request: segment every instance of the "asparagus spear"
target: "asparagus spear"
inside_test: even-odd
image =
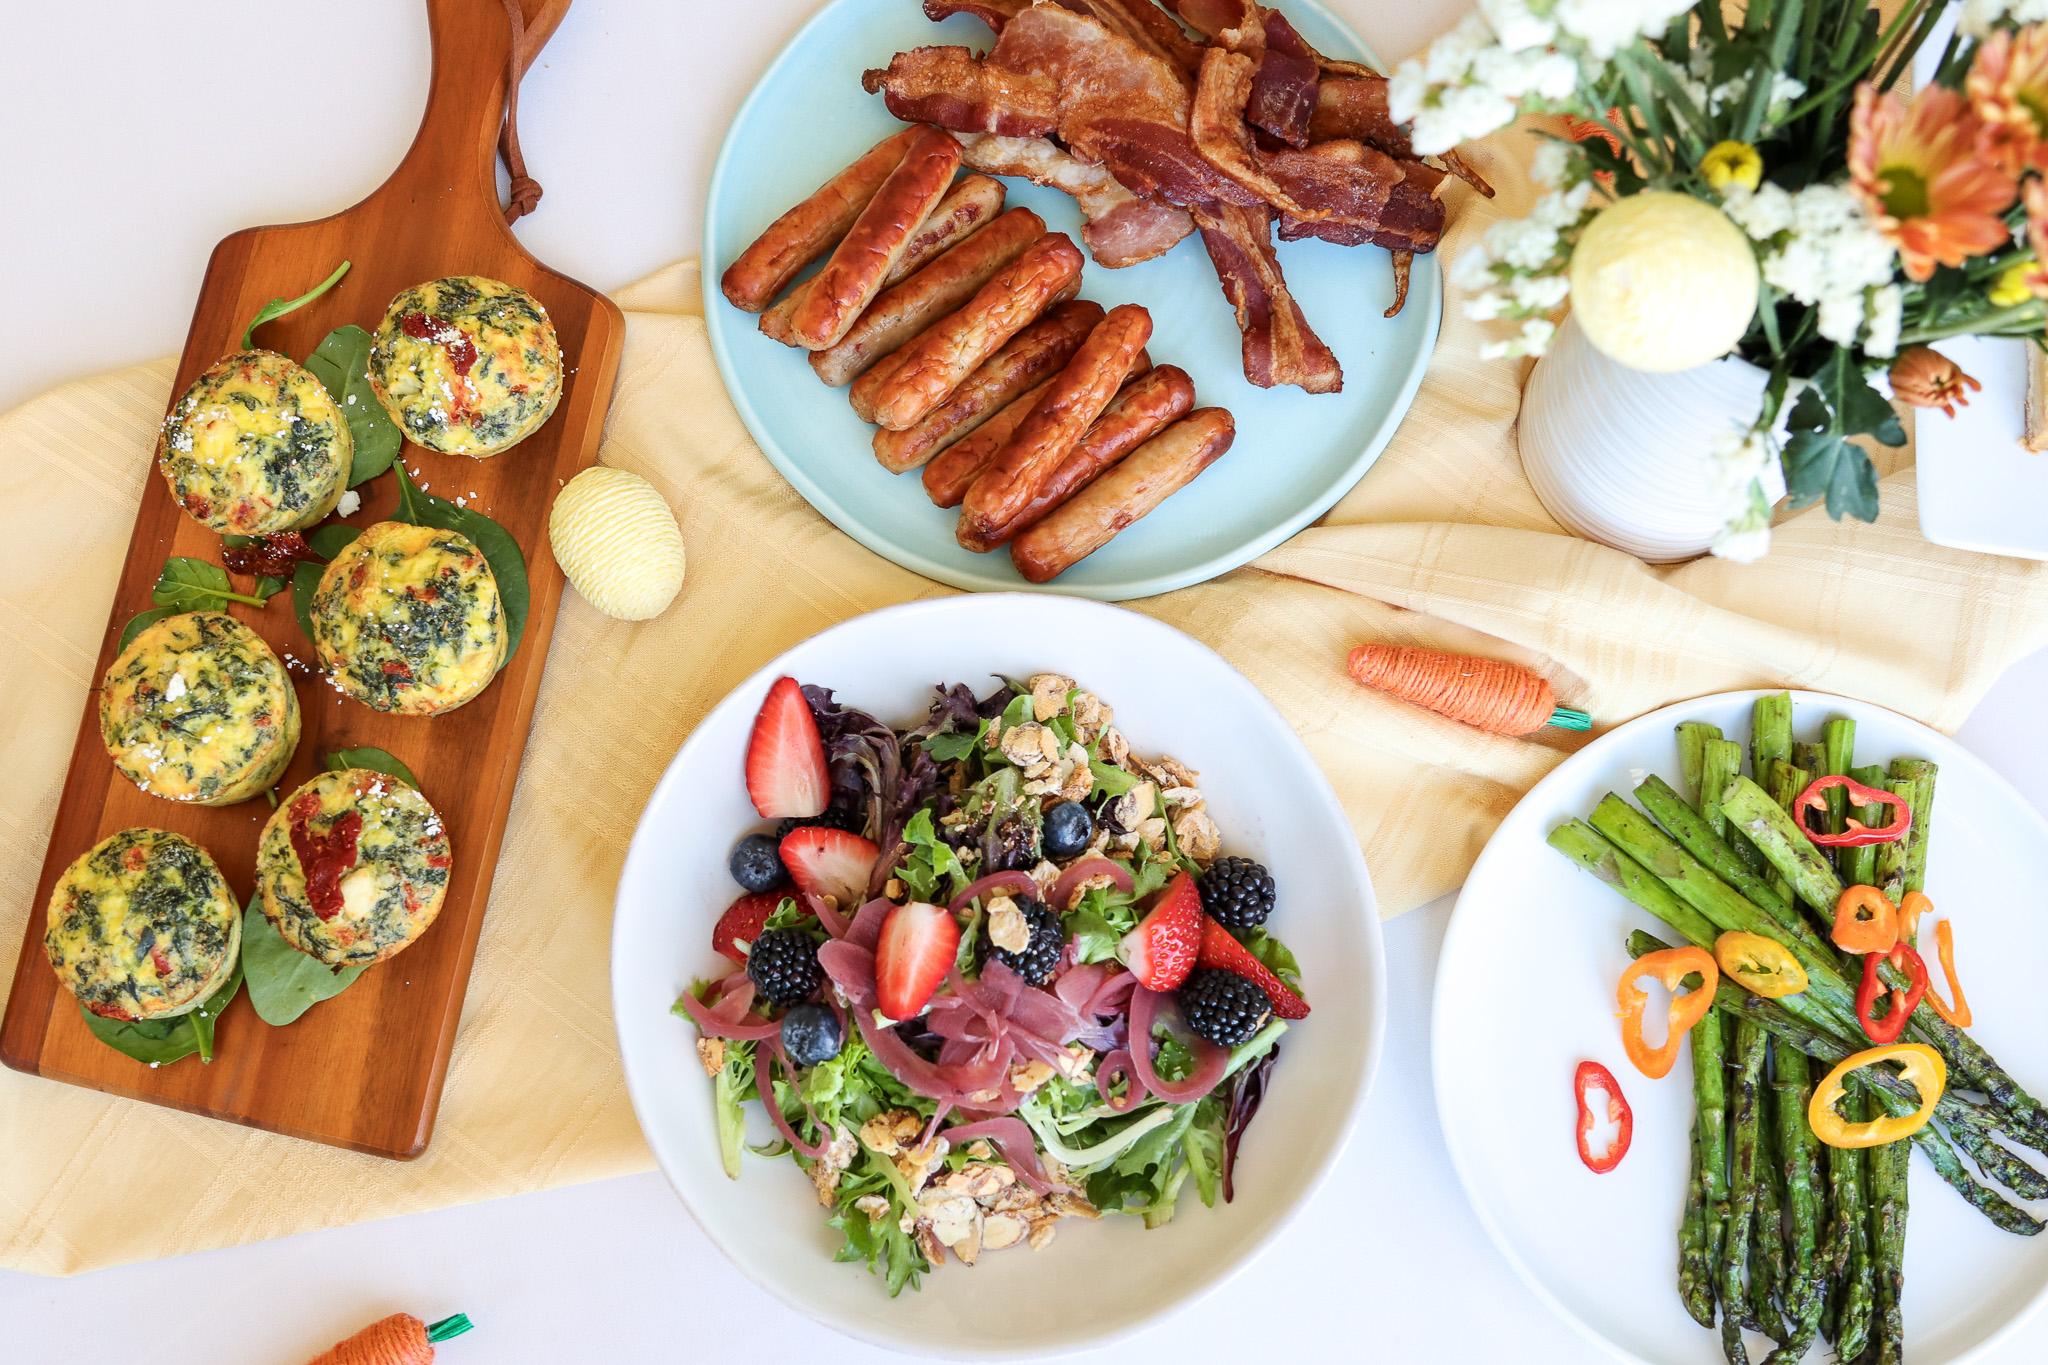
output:
[[[1890,769],[1893,782],[1908,785],[1905,793],[1892,786],[1893,794],[1907,797],[1912,811],[1912,823],[1904,842],[1903,861],[1899,874],[1901,892],[1924,891],[1928,844],[1931,833],[1931,813],[1939,766],[1929,761],[1914,759],[1900,759],[1893,762]]]
[[[1781,922],[1792,914],[1790,896],[1780,894],[1764,879],[1753,874],[1727,841],[1715,833],[1706,820],[1659,777],[1652,774],[1637,787],[1635,795],[1644,808],[1684,847],[1724,881]]]
[[[1826,1272],[1818,1257],[1821,1193],[1818,1187],[1817,1144],[1807,1120],[1806,1111],[1811,1092],[1811,1075],[1806,1056],[1795,1047],[1779,1045],[1773,1048],[1775,1079],[1773,1092],[1778,1150],[1786,1186],[1786,1240],[1787,1274],[1780,1290],[1790,1331],[1782,1347],[1771,1355],[1766,1365],[1790,1365],[1803,1357],[1818,1331]]]
[[[1850,1200],[1849,1255],[1834,1344],[1839,1361],[1854,1361],[1865,1353],[1873,1314],[1875,1289],[1870,1246],[1865,1153],[1855,1150],[1844,1164],[1853,1175],[1846,1188]],[[1854,1123],[1868,1118],[1862,1094],[1852,1092],[1841,1101],[1843,1116]]]
[[[1688,1213],[1693,1235],[1681,1234],[1680,1287],[1688,1310],[1702,1326],[1712,1328],[1715,1320],[1715,1274],[1725,1233],[1728,1191],[1727,1184],[1726,1099],[1723,1015],[1711,1008],[1691,1030],[1695,1115],[1692,1143],[1693,1172]]]
[[[1791,761],[1794,765],[1812,775],[1823,773],[1825,766],[1825,750],[1821,744],[1813,742],[1794,742]]]
[[[1727,822],[1721,808],[1721,796],[1730,781],[1741,773],[1742,747],[1731,741],[1715,739],[1706,741],[1704,746],[1700,792],[1699,811],[1717,835],[1727,836]]]
[[[1779,692],[1759,698],[1753,705],[1751,746],[1752,768],[1757,781],[1765,783],[1772,764],[1790,762],[1792,751],[1792,705],[1789,693]],[[1790,891],[1782,876],[1772,871],[1769,882],[1780,899],[1790,902]]]
[[[1715,1322],[1713,1259],[1710,1255],[1709,1215],[1700,1163],[1700,1142],[1696,1124],[1691,1141],[1691,1163],[1686,1184],[1686,1202],[1679,1233],[1678,1283],[1681,1300],[1689,1315],[1703,1327],[1712,1329]]]
[[[1905,871],[1912,833],[1909,829],[1908,838],[1877,846],[1874,870],[1878,886],[1896,903],[1905,895]],[[1916,825],[1921,821],[1929,794],[1918,779],[1893,777],[1882,784],[1891,793],[1907,803]]]
[[[1904,1244],[1907,1216],[1907,1170],[1909,1150],[1904,1142],[1896,1142],[1868,1151],[1872,1205],[1872,1256],[1876,1289],[1875,1303],[1879,1361],[1894,1365],[1903,1357],[1903,1324],[1902,1305]]]
[[[1849,776],[1852,765],[1857,722],[1847,717],[1834,717],[1826,721],[1823,729],[1824,767],[1819,771],[1825,776]],[[1847,793],[1837,786],[1826,793],[1828,812],[1828,828],[1834,832],[1841,832],[1848,810]]]
[[[1697,803],[1702,787],[1702,775],[1706,744],[1711,740],[1718,740],[1723,737],[1718,727],[1702,722],[1687,721],[1676,726],[1679,747],[1681,776],[1685,789],[1692,795],[1688,798]]]
[[[1838,850],[1838,864],[1844,882],[1850,885],[1877,885],[1876,863],[1879,845],[1858,846]],[[1858,766],[1850,773],[1851,779],[1871,788],[1882,788],[1886,780],[1885,769],[1875,766]],[[1883,820],[1885,809],[1875,803],[1854,805],[1853,814],[1867,826],[1875,826]]]
[[[1766,1031],[1766,1055],[1757,1098],[1758,1131],[1756,1146],[1757,1197],[1751,1236],[1751,1260],[1749,1326],[1776,1341],[1783,1342],[1790,1337],[1778,1301],[1790,1271],[1786,1260],[1784,1175],[1776,1140],[1777,1106],[1771,1079],[1773,1065],[1771,1039]]]
[[[1743,1339],[1740,1306],[1747,1302],[1744,1282],[1757,1198],[1757,1152],[1759,1132],[1758,1095],[1764,1062],[1766,1034],[1750,1021],[1738,1021],[1735,1042],[1736,1075],[1731,1118],[1732,1161],[1730,1179],[1729,1229],[1720,1268],[1721,1332],[1724,1354],[1731,1365],[1748,1365]]]

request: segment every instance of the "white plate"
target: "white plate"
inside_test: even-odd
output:
[[[753,1279],[800,1311],[849,1334],[896,1349],[977,1358],[1033,1357],[1082,1348],[1140,1328],[1223,1283],[1277,1236],[1331,1169],[1365,1100],[1386,1029],[1381,930],[1369,878],[1341,805],[1285,721],[1244,677],[1209,649],[1149,617],[1079,600],[1013,594],[926,600],[872,613],[826,631],[771,662],[716,706],[678,753],[647,805],[620,878],[613,938],[613,1002],[627,1082],[640,1124],[667,1178],[709,1236]],[[923,717],[933,684],[1052,670],[1071,675],[1110,704],[1136,753],[1173,755],[1195,769],[1227,850],[1259,858],[1274,870],[1282,895],[1272,927],[1301,957],[1314,1016],[1288,1033],[1269,1095],[1243,1146],[1235,1204],[1206,1210],[1189,1194],[1172,1225],[1149,1233],[1133,1218],[1064,1223],[1050,1247],[990,1254],[972,1269],[949,1264],[894,1301],[862,1265],[831,1262],[837,1243],[806,1179],[791,1161],[748,1158],[741,1181],[727,1181],[719,1164],[708,1084],[694,1054],[695,1029],[668,1011],[690,980],[718,970],[708,939],[717,914],[738,894],[725,867],[731,844],[759,824],[741,782],[745,741],[767,685],[781,673],[833,688],[841,699],[897,724]]]
[[[2021,444],[2028,342],[2016,339],[1959,338],[1941,343],[1941,350],[1984,386],[1954,418],[1924,410],[1915,415],[1916,473],[1922,533],[1933,543],[1986,553],[2031,559],[2048,559],[2048,454],[2029,451]]]
[[[1606,792],[1630,793],[1632,769],[1656,772],[1677,785],[1676,723],[1699,718],[1746,742],[1754,692],[1718,696],[1667,708],[1617,728],[1560,766],[1517,804],[1481,855],[1460,896],[1439,962],[1433,1027],[1435,1089],[1448,1150],[1482,1223],[1527,1283],[1565,1318],[1620,1356],[1664,1362],[1720,1361],[1718,1338],[1685,1315],[1675,1288],[1676,1243],[1692,1117],[1689,1055],[1662,1081],[1647,1080],[1626,1063],[1612,1011],[1628,931],[1643,927],[1670,943],[1675,934],[1545,844],[1554,826],[1587,814]],[[1844,699],[1795,692],[1795,733],[1810,739],[1830,714],[1856,719],[1859,762],[1923,756],[1942,765],[1932,820],[1928,889],[1939,910],[1955,917],[1957,960],[1977,1021],[1971,1032],[2034,1094],[2048,1093],[2048,1034],[2042,1030],[2043,919],[2034,886],[2048,847],[2048,826],[2005,781],[1956,743],[1896,713]],[[1996,1230],[1915,1157],[1911,1174],[1905,1310],[1907,1357],[1920,1362],[1965,1359],[2006,1334],[2039,1303],[2048,1280],[2048,1234],[2027,1240]],[[1595,1177],[1578,1162],[1572,1072],[1586,1058],[1612,1069],[1635,1113],[1634,1145],[1615,1173]]]

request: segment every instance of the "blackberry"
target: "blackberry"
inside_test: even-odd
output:
[[[1276,895],[1274,879],[1264,866],[1250,859],[1233,856],[1215,860],[1199,879],[1200,898],[1205,913],[1234,933],[1241,934],[1263,924],[1274,910]]]
[[[840,1020],[832,1009],[822,1004],[808,1003],[796,1006],[785,1015],[780,1026],[780,1036],[784,1050],[792,1064],[799,1067],[816,1066],[837,1056],[844,1045]]]
[[[754,943],[748,957],[747,974],[765,999],[776,1006],[793,1004],[812,996],[822,983],[823,972],[817,958],[817,945],[808,932],[802,928],[791,927],[764,931]]]
[[[1030,941],[1021,952],[993,946],[984,921],[981,937],[984,963],[991,959],[1003,962],[1029,984],[1040,987],[1051,980],[1066,944],[1060,918],[1038,900],[1020,897],[1015,900],[1030,926]]]
[[[1197,968],[1179,989],[1178,1001],[1189,1028],[1199,1037],[1221,1047],[1234,1047],[1250,1039],[1271,1017],[1270,1004],[1264,992],[1254,981],[1220,968]]]
[[[758,894],[770,891],[781,885],[786,877],[786,870],[779,855],[778,840],[766,834],[757,833],[744,837],[734,848],[729,858],[729,869],[736,882],[748,892]]]
[[[834,802],[818,815],[807,817],[787,817],[777,825],[774,835],[777,844],[798,828],[813,827],[831,828],[866,838],[866,812],[859,806]]]

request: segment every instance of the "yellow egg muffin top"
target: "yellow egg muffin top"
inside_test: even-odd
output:
[[[312,373],[284,355],[254,349],[226,355],[196,377],[165,418],[157,449],[159,467],[185,513],[219,533],[260,535],[310,527],[331,512],[347,484],[354,449],[347,423],[330,394]]]
[[[462,276],[431,280],[403,291],[392,301],[376,333],[367,367],[373,391],[409,440],[433,450],[481,458],[497,454],[529,436],[547,420],[560,398],[563,375],[561,350],[553,324],[538,301],[520,288],[484,277]]]
[[[446,894],[453,850],[439,815],[420,793],[396,778],[364,768],[320,774],[296,790],[270,817],[259,840],[257,877],[264,911],[290,946],[336,967],[362,965],[392,956],[414,941],[434,921]]]
[[[111,835],[75,860],[58,879],[49,900],[44,948],[61,982],[92,1012],[113,1019],[144,1019],[179,1014],[196,1007],[219,983],[238,945],[239,911],[222,874],[205,850],[181,835],[150,828],[130,828]]]
[[[457,532],[396,522],[375,523],[339,553],[323,572],[310,607],[314,641],[321,661],[343,691],[378,710],[408,714],[431,714],[459,707],[484,690],[504,660],[507,646],[506,626],[494,575],[475,543]]]

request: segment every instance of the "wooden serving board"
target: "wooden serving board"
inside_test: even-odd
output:
[[[427,0],[433,47],[431,87],[421,129],[398,170],[361,204],[319,222],[245,229],[213,251],[172,395],[212,361],[237,348],[244,324],[269,298],[298,296],[346,258],[354,264],[342,283],[311,305],[258,331],[258,344],[303,360],[329,330],[351,321],[373,331],[390,299],[407,286],[444,275],[481,274],[524,287],[548,309],[560,336],[567,377],[558,410],[532,438],[483,462],[404,446],[400,457],[427,489],[486,511],[517,538],[526,556],[532,599],[522,642],[497,679],[467,707],[435,718],[385,716],[343,696],[309,668],[292,669],[304,716],[304,735],[279,791],[285,794],[319,770],[330,750],[363,745],[385,748],[408,764],[447,823],[456,861],[440,917],[418,942],[284,1029],[263,1024],[242,994],[221,1017],[212,1064],[193,1058],[152,1070],[99,1043],[86,1029],[74,998],[60,987],[42,951],[47,895],[63,868],[101,837],[143,824],[181,832],[209,849],[245,905],[252,888],[257,835],[271,808],[263,798],[213,810],[146,796],[114,770],[98,739],[96,692],[89,694],[0,1032],[0,1060],[19,1071],[396,1159],[420,1155],[431,1133],[564,580],[547,545],[546,518],[559,483],[594,462],[623,340],[623,317],[607,298],[535,261],[512,236],[497,198],[496,153],[515,41],[504,0]],[[221,561],[220,539],[179,511],[146,448],[134,450],[134,476],[145,488],[95,673],[105,672],[124,623],[151,604],[150,589],[168,555]],[[312,660],[285,590],[263,608],[231,607],[286,659]],[[566,12],[570,0],[523,0],[518,68],[523,71]],[[387,472],[363,486],[357,526],[383,519],[396,504],[396,476]]]

